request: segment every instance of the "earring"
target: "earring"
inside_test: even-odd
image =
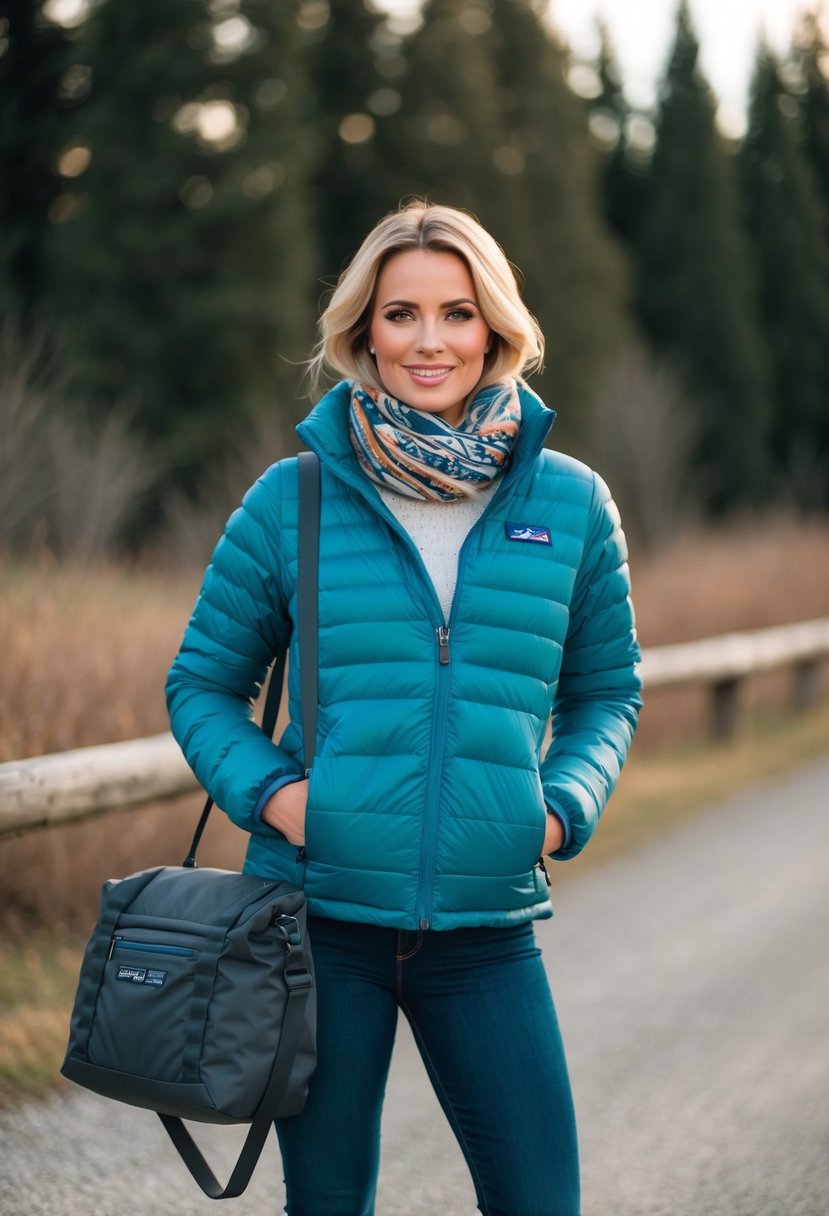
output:
[[[369,347],[369,352],[372,356],[376,353],[374,345]]]

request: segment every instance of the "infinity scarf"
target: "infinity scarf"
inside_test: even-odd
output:
[[[476,395],[456,428],[436,415],[422,412],[373,388],[354,381],[352,387],[349,421],[351,442],[364,470],[372,480],[408,497],[447,501],[469,496],[490,485],[506,468],[520,427],[521,410],[516,385],[511,381],[486,387]]]

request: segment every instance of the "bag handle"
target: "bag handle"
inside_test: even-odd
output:
[[[298,457],[299,498],[298,503],[298,564],[297,587],[298,613],[298,637],[302,702],[305,773],[309,776],[315,754],[318,698],[318,581],[320,502],[320,464],[315,452],[301,452]],[[283,650],[275,659],[268,683],[262,725],[263,733],[272,739],[278,715],[285,672],[287,652]],[[214,803],[208,795],[182,867],[197,868],[196,854]]]

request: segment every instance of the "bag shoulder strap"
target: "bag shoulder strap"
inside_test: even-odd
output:
[[[180,1117],[157,1113],[180,1157],[203,1192],[212,1199],[236,1198],[244,1192],[255,1169],[288,1084],[303,1030],[306,1004],[313,983],[302,943],[291,936],[286,942],[285,979],[288,991],[285,1012],[269,1080],[227,1185],[223,1189]],[[318,580],[320,497],[320,469],[317,455],[303,452],[299,458],[298,618],[305,768],[310,771],[315,751],[318,689]],[[263,731],[272,737],[280,702],[286,655],[278,655],[270,676],[263,718]],[[196,866],[195,853],[213,804],[208,798],[184,865]]]
[[[312,982],[301,944],[289,949],[284,973],[288,989],[288,996],[277,1050],[266,1089],[226,1186],[222,1187],[181,1118],[159,1113],[159,1118],[188,1170],[203,1192],[212,1199],[237,1198],[246,1189],[273,1126],[275,1116],[288,1083],[303,1030],[305,1009]]]
[[[307,776],[312,766],[315,752],[318,698],[318,580],[320,513],[320,466],[317,454],[303,451],[298,457],[299,498],[298,505],[298,638],[300,657],[305,770]],[[273,736],[280,706],[287,654],[284,650],[276,656],[269,678],[261,729],[269,738]],[[197,868],[196,854],[214,803],[208,795],[182,867]]]
[[[302,702],[304,760],[306,775],[310,773],[315,755],[318,699],[318,585],[320,529],[320,466],[316,453],[304,452],[299,455],[299,524],[297,592],[298,598],[300,671]]]

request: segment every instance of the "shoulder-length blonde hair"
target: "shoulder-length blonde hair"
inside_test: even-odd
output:
[[[545,341],[538,325],[521,298],[516,277],[501,247],[473,216],[461,210],[416,200],[385,216],[370,232],[342,274],[319,323],[320,338],[308,366],[312,391],[316,396],[324,370],[329,368],[346,377],[383,390],[374,360],[369,351],[368,336],[378,277],[385,263],[397,253],[413,249],[455,253],[464,260],[472,276],[481,313],[492,332],[492,342],[485,360],[479,388],[518,376],[541,366]]]

